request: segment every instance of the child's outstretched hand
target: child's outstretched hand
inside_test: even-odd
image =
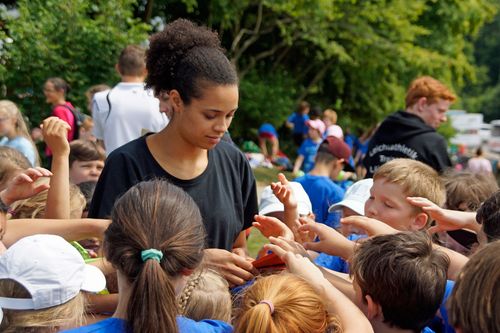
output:
[[[297,208],[297,201],[294,195],[293,190],[289,183],[288,179],[286,177],[283,173],[279,173],[278,178],[279,182],[274,182],[270,185],[272,190],[274,194],[284,206],[285,209],[290,208]]]
[[[271,244],[265,244],[263,249],[270,250],[281,258],[287,253],[285,252],[291,252],[305,257],[310,258],[310,257],[306,250],[301,244],[289,239],[286,239],[282,237],[270,237]]]
[[[273,217],[259,215],[255,215],[254,217],[255,223],[254,221],[252,225],[258,229],[264,236],[268,238],[272,236],[273,237],[284,237],[282,238],[293,240],[294,236],[291,230],[282,222],[278,219]]]
[[[54,156],[68,156],[70,151],[70,147],[67,138],[67,134],[72,128],[64,121],[57,117],[49,117],[44,120],[41,126],[44,140],[47,145],[51,150]]]
[[[319,223],[315,223],[313,224],[306,224],[301,226],[298,230],[303,231],[314,232],[318,236],[319,240],[318,242],[307,242],[303,244],[305,249],[325,253],[336,256],[339,256],[345,259],[349,259],[353,252],[355,243],[346,238],[334,229],[326,225]]]
[[[13,202],[31,197],[49,188],[49,184],[35,184],[36,180],[41,177],[51,177],[52,173],[48,170],[40,167],[30,168],[17,175],[9,182],[7,186],[0,194],[2,202],[10,206]]]
[[[308,258],[296,253],[290,252],[286,252],[281,258],[286,264],[288,269],[291,273],[295,274],[301,277],[310,283],[315,289],[320,290],[324,286],[331,287],[330,283],[326,279],[320,269]]]
[[[477,232],[480,228],[480,225],[476,223],[475,217],[477,213],[473,212],[466,212],[444,209],[427,199],[420,197],[408,197],[406,201],[410,202],[413,206],[421,207],[424,212],[428,213],[431,218],[436,222],[436,225],[429,228],[428,233],[434,233],[444,231],[456,230],[464,228],[469,228]]]
[[[348,216],[350,217],[342,218],[340,221],[342,225],[353,226],[357,228],[365,231],[368,236],[372,236],[389,234],[393,234],[399,232],[399,231],[384,223],[376,219],[370,218],[363,216]]]

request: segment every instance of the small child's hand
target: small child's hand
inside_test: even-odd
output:
[[[43,121],[41,126],[44,140],[47,145],[51,150],[54,156],[68,156],[70,151],[70,147],[67,138],[67,134],[72,128],[64,121],[57,117],[49,117]]]
[[[307,281],[319,292],[323,286],[330,286],[329,282],[328,282],[319,268],[308,258],[292,252],[287,252],[281,259],[286,263],[288,270],[292,273],[297,275],[301,277]]]
[[[310,224],[314,224],[316,223],[313,218],[312,218],[308,216],[306,217],[302,217],[297,220],[296,227],[293,231],[294,231],[295,239],[302,244],[302,243],[313,242],[317,236],[314,231],[300,231],[300,227],[303,225]]]
[[[30,168],[17,175],[9,182],[7,186],[0,194],[2,200],[6,205],[10,205],[15,201],[29,198],[49,188],[49,184],[35,184],[36,180],[41,177],[49,177],[53,175],[49,170],[39,167],[35,168]]]
[[[429,228],[427,232],[434,233],[444,231],[458,230],[464,228],[469,228],[476,231],[479,229],[475,219],[475,212],[466,212],[444,209],[427,199],[420,197],[408,197],[406,201],[410,202],[413,206],[421,207],[423,211],[429,214],[430,218],[436,222],[436,225]]]
[[[282,222],[276,218],[267,216],[255,215],[254,219],[253,226],[257,228],[264,236],[268,238],[272,236],[274,237],[278,237],[280,236],[287,239],[293,240],[294,236],[291,230]]]
[[[284,174],[280,173],[278,175],[279,182],[271,183],[271,188],[274,194],[280,201],[284,205],[285,209],[290,208],[292,209],[297,208],[297,201],[294,195],[293,190]]]
[[[318,236],[319,240],[318,242],[307,242],[303,244],[305,249],[325,253],[336,256],[340,256],[346,260],[350,258],[354,250],[354,243],[346,238],[334,229],[324,224],[318,223],[311,224],[310,223],[302,225],[299,229],[300,232],[314,232]]]
[[[306,249],[299,243],[293,240],[282,238],[284,237],[270,237],[271,244],[265,244],[263,249],[271,251],[275,254],[282,259],[288,251],[289,252],[300,255],[305,257],[310,258],[309,254],[308,254]]]

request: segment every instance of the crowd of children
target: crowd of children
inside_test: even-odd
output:
[[[491,175],[451,170],[442,174],[416,159],[397,158],[387,161],[374,172],[373,177],[350,183],[340,181],[348,171],[353,174],[367,150],[361,150],[353,165],[352,149],[346,141],[349,134],[336,124],[338,114],[329,108],[322,113],[304,102],[288,120],[300,153],[293,170],[307,172],[290,182],[283,174],[263,190],[258,203],[256,182],[246,157],[233,145],[223,140],[238,106],[237,72],[223,52],[217,33],[180,18],[152,37],[144,66],[149,70],[145,83],[160,100],[158,107],[170,118],[158,133],[144,135],[106,153],[102,145],[84,131],[75,139],[77,117],[64,97],[67,87],[57,78],[48,79],[44,87],[48,102],[54,105],[54,114],[41,123],[41,133],[50,155],[50,170],[41,168],[22,115],[12,102],[0,101],[0,134],[5,145],[0,148],[0,332],[235,332],[239,333],[416,332],[500,333],[500,190]],[[279,153],[278,132],[268,123],[259,130],[265,157],[275,159]],[[246,243],[249,228],[257,228],[269,241],[260,251],[256,260],[248,255]],[[366,146],[372,131],[361,140]]]

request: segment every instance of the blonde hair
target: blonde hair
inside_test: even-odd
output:
[[[180,314],[194,320],[199,321],[205,319],[222,320],[220,321],[231,322],[232,301],[228,283],[220,274],[215,271],[210,269],[201,270],[192,274],[178,299],[180,311]]]
[[[10,207],[11,211],[10,217],[15,219],[32,218],[43,218],[45,214],[45,209],[47,200],[48,190],[45,190],[27,199],[19,200],[13,203]],[[85,198],[79,189],[77,185],[70,184],[70,218],[81,218],[83,210],[86,204]],[[47,177],[43,177],[35,180],[35,185],[48,184],[51,180]]]
[[[410,159],[401,159],[392,160],[384,164],[377,169],[373,177],[374,181],[378,179],[383,178],[389,182],[397,184],[401,186],[405,195],[415,197],[422,197],[426,198],[440,206],[445,203],[446,195],[445,188],[437,172],[429,166],[419,161]],[[419,212],[422,209],[418,208]]]
[[[16,119],[15,129],[16,133],[16,136],[21,136],[28,140],[31,144],[35,154],[35,166],[38,166],[40,159],[37,148],[36,146],[31,138],[30,132],[28,127],[21,112],[15,103],[11,101],[7,100],[0,100],[0,114],[4,113],[10,117]]]
[[[29,333],[54,332],[66,328],[78,327],[84,324],[85,302],[85,298],[81,292],[77,296],[65,303],[60,305],[44,309],[36,310],[15,310],[3,309],[4,317],[0,325],[1,332],[5,333],[24,332]],[[25,298],[31,298],[30,293],[20,284],[13,280],[7,279],[0,281],[0,295],[4,297]]]
[[[235,333],[270,333],[293,332],[312,333],[335,332],[342,332],[339,320],[328,313],[325,305],[321,298],[307,281],[295,275],[286,273],[259,278],[243,293],[241,301],[241,306],[237,311],[235,322]],[[271,312],[270,306],[262,301],[270,301],[275,309]]]
[[[323,117],[329,119],[332,124],[336,124],[338,117],[336,112],[332,109],[327,109],[323,111]]]

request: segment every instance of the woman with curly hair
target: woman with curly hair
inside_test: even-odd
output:
[[[163,31],[152,36],[146,58],[147,75],[146,86],[152,88],[161,102],[160,110],[169,113],[170,122],[163,130],[154,134],[150,133],[115,150],[109,156],[96,188],[89,213],[90,217],[108,217],[116,199],[136,183],[153,178],[164,178],[185,190],[196,202],[201,212],[208,237],[205,252],[205,261],[210,268],[215,268],[233,285],[239,285],[253,278],[256,272],[246,255],[246,240],[244,230],[250,226],[257,211],[256,183],[250,167],[243,154],[234,145],[220,140],[227,131],[238,107],[238,77],[234,67],[225,55],[215,32],[184,19],[179,19],[167,25]]]

